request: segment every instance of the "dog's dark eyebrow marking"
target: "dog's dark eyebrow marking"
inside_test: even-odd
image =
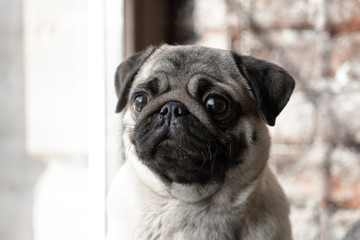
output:
[[[142,88],[149,89],[152,94],[157,94],[159,90],[160,86],[159,79],[157,78],[153,78],[153,79],[146,83],[141,84],[139,87]]]
[[[197,92],[197,96],[201,97],[202,96],[208,91],[212,89],[213,87],[214,89],[214,84],[209,81],[210,80],[204,79],[200,79],[198,83]]]
[[[152,80],[147,83],[147,88],[154,94],[158,93],[160,85],[159,80],[158,78],[153,78]]]

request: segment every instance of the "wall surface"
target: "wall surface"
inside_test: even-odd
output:
[[[34,202],[32,212],[32,223],[34,240],[81,239],[91,239],[91,232],[88,224],[92,215],[88,198],[89,189],[88,174],[88,85],[89,81],[88,70],[88,35],[87,0],[24,0],[23,14],[24,18],[24,61],[26,118],[26,148],[30,155],[39,157],[46,167],[38,179],[33,190]],[[104,79],[102,75],[98,80],[104,85]]]
[[[25,89],[24,68],[23,41],[23,21],[22,10],[23,4],[21,0],[2,0],[0,3],[0,239],[13,240],[32,240],[33,231],[32,228],[32,209],[34,201],[32,192],[35,184],[40,173],[43,168],[42,164],[28,155],[26,151],[25,137],[26,133],[24,89]]]
[[[13,0],[1,0],[0,5],[0,240],[81,239],[90,239],[84,236],[88,231],[85,224],[77,224],[87,218],[88,213],[85,199],[87,192],[87,101],[87,11],[86,0],[69,1]]]
[[[39,0],[24,0],[24,46],[26,90],[26,116],[27,148],[30,153],[46,157],[54,155],[62,156],[73,155],[87,155],[87,128],[88,124],[87,113],[87,25],[87,0],[65,1],[53,0],[49,1]]]

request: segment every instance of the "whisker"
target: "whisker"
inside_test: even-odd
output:
[[[206,150],[207,150],[205,147],[205,151],[201,151],[201,152],[203,159],[202,163],[200,167],[200,169],[202,169],[206,162]]]

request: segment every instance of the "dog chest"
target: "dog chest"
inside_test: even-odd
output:
[[[120,177],[115,181],[118,183],[113,185],[113,189],[124,189],[121,192],[117,191],[110,192],[110,196],[111,202],[108,203],[110,228],[109,239],[114,240],[122,239],[135,240],[179,240],[220,239],[229,240],[236,239],[236,230],[239,225],[239,210],[229,205],[222,205],[206,203],[187,203],[171,198],[162,197],[142,186],[140,182],[135,181],[132,175],[122,171]]]
[[[169,200],[148,207],[148,209],[144,209],[143,215],[138,223],[137,236],[133,239],[181,240],[218,239],[229,240],[236,239],[238,222],[238,218],[235,218],[237,210],[231,207],[207,205],[202,203],[192,204],[181,203],[175,200]]]

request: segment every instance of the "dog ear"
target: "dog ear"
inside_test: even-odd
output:
[[[143,64],[152,54],[158,47],[151,46],[145,50],[137,53],[133,55],[120,64],[116,71],[115,78],[115,87],[118,100],[116,107],[116,113],[121,112],[125,107],[127,103],[128,97],[129,92],[133,81],[136,75],[140,68]]]
[[[231,53],[240,72],[246,80],[250,88],[252,94],[255,99],[256,103],[265,122],[270,126],[274,126],[276,118],[278,115],[286,105],[292,93],[295,86],[295,81],[284,69],[274,64],[248,56],[240,55],[232,51]]]

